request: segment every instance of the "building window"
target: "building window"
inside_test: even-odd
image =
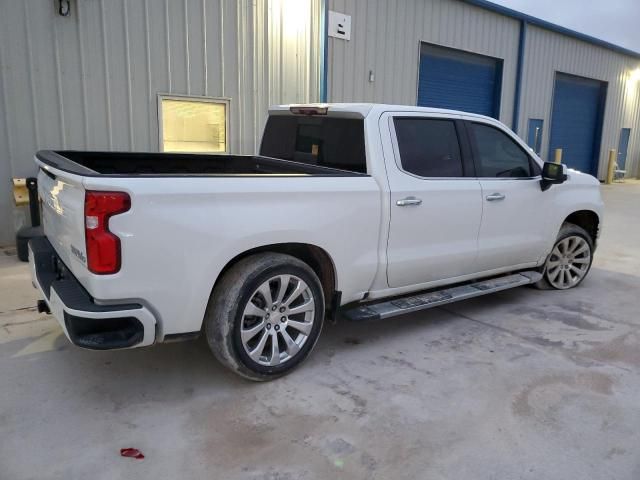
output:
[[[170,152],[183,152],[224,153],[228,152],[227,132],[228,128],[229,100],[204,97],[195,97],[159,95],[158,100],[159,126],[160,126],[159,147],[161,151]]]

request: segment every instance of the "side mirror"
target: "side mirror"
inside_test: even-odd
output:
[[[554,184],[560,184],[567,180],[567,167],[563,164],[559,164],[551,162],[545,162],[543,166],[542,177],[541,182],[541,187],[542,191],[546,191],[548,189]]]

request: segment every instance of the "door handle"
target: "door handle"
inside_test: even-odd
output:
[[[505,199],[505,195],[500,193],[495,193],[488,195],[486,198],[487,201],[498,201],[503,200]]]
[[[418,198],[411,196],[397,201],[395,205],[403,207],[406,206],[417,206],[422,204],[422,200]]]

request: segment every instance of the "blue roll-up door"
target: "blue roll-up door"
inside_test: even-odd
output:
[[[555,149],[563,149],[562,161],[570,167],[586,173],[595,174],[597,169],[602,129],[602,117],[606,92],[606,83],[591,79],[564,74],[556,73],[550,141],[549,160],[553,161]]]
[[[442,47],[423,44],[421,50],[418,89],[418,106],[452,109],[481,114],[498,118],[502,69],[502,61],[498,59]]]

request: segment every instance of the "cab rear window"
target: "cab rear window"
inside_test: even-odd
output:
[[[366,173],[366,162],[364,136],[364,121],[360,119],[336,118],[329,117],[276,115],[269,117],[265,128],[259,155],[361,173]]]

